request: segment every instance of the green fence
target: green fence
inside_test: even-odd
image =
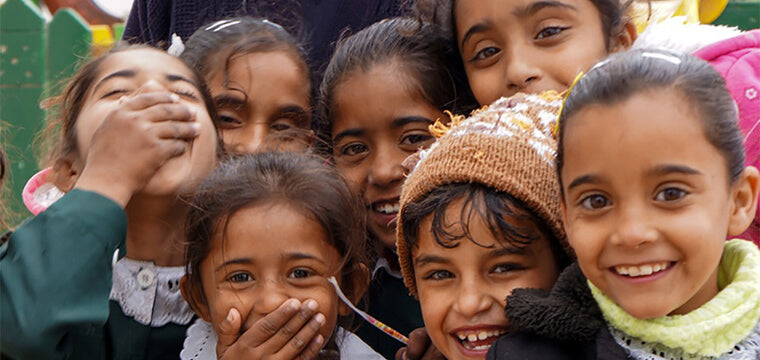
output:
[[[45,90],[72,74],[78,61],[89,54],[92,40],[90,26],[80,16],[70,9],[59,10],[51,20],[47,22],[36,5],[27,0],[9,0],[0,7],[0,125],[2,129],[3,144],[10,162],[9,195],[5,200],[16,216],[9,220],[13,223],[19,221],[26,215],[20,196],[24,184],[38,169],[33,148],[34,136],[44,126],[45,112],[39,107],[42,98],[51,94]]]

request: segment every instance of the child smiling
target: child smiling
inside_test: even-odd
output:
[[[516,288],[550,288],[567,262],[564,244],[564,233],[561,227],[557,185],[553,165],[555,142],[550,136],[561,102],[556,92],[539,95],[520,94],[508,99],[501,99],[485,110],[479,111],[466,120],[455,119],[451,129],[445,129],[439,122],[435,128],[448,130],[430,149],[420,154],[421,159],[405,182],[402,193],[397,242],[399,258],[406,285],[414,295],[419,297],[426,328],[434,344],[447,359],[482,359],[493,342],[508,330],[509,322],[503,315],[506,295]]]
[[[579,267],[572,266],[560,279],[550,296],[516,292],[508,300],[507,315],[522,332],[499,341],[492,349],[496,359],[587,359],[606,358],[659,359],[757,359],[760,354],[760,250],[747,240],[724,240],[742,233],[753,219],[756,210],[760,177],[756,168],[745,165],[741,134],[736,123],[736,108],[719,74],[703,61],[688,56],[652,50],[645,50],[616,55],[594,67],[570,92],[561,115],[557,161],[567,237],[577,256]],[[530,344],[532,351],[513,351]]]

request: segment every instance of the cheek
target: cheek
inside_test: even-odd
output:
[[[469,69],[467,72],[469,84],[476,99],[480,105],[486,105],[490,104],[502,96],[502,92],[507,88],[502,89],[500,79],[503,79],[503,69],[499,68],[499,64],[495,64],[489,69]]]

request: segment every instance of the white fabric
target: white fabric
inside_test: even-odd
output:
[[[216,346],[218,339],[211,324],[199,318],[188,328],[187,333],[180,356],[180,360],[211,360],[216,359]],[[340,351],[340,358],[348,360],[383,360],[384,358],[365,343],[356,335],[341,328],[336,329],[336,341]]]
[[[633,49],[663,49],[681,53],[690,54],[708,45],[740,35],[742,31],[734,27],[699,24],[686,24],[686,17],[673,17],[658,23],[654,23],[647,26],[646,30],[639,34],[636,40],[632,46]]]
[[[181,325],[188,324],[195,314],[183,298],[179,289],[180,280],[185,272],[184,267],[163,267],[157,266],[150,262],[121,258],[113,268],[113,284],[109,298],[118,302],[125,315],[134,319],[141,324],[153,327],[161,327],[170,322]]]
[[[390,275],[395,278],[400,279],[404,279],[400,271],[395,271],[391,268],[389,263],[384,257],[380,257],[377,261],[373,270],[371,274],[371,278],[374,279],[378,271],[382,269]]]
[[[634,360],[755,360],[760,359],[760,324],[758,324],[750,335],[735,346],[734,349],[718,358],[714,357],[706,357],[691,355],[678,350],[670,349],[659,344],[654,343],[650,344],[630,336],[613,328],[609,328],[612,334],[617,343],[623,347]]]

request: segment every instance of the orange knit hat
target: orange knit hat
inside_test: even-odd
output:
[[[411,251],[404,240],[402,223],[407,204],[419,201],[436,188],[446,184],[459,183],[479,183],[514,196],[525,204],[546,223],[568,254],[572,254],[561,223],[559,188],[555,169],[556,141],[553,136],[563,97],[553,91],[540,94],[517,94],[509,98],[499,99],[491,105],[475,112],[469,118],[453,117],[450,128],[438,122],[431,127],[431,132],[440,138],[430,148],[419,153],[419,160],[403,185],[397,230],[397,249],[404,281],[413,296],[417,295]]]

